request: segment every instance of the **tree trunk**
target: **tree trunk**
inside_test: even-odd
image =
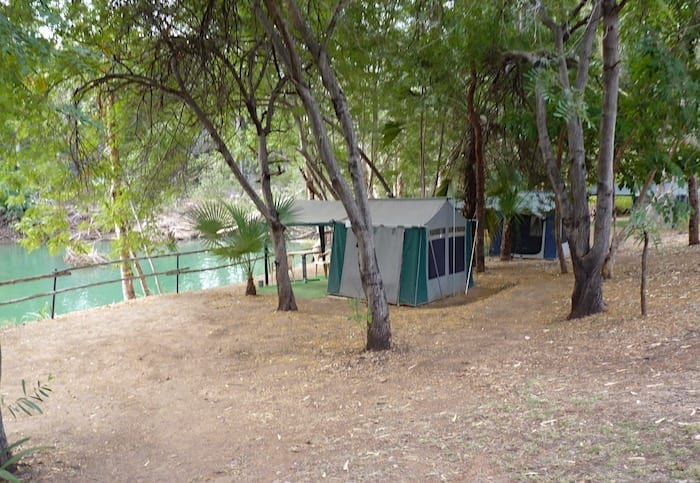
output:
[[[561,208],[558,197],[554,196],[555,206],[554,225],[555,241],[557,258],[559,262],[561,274],[567,274],[568,270],[567,263],[562,244],[562,221]],[[562,128],[560,132],[556,162],[557,169],[561,171],[561,164],[564,148],[564,144],[566,133],[566,129]]]
[[[113,108],[114,104],[114,94],[111,90],[106,92],[100,91],[97,97],[98,110],[105,126],[106,145],[107,145],[111,171],[111,179],[110,196],[113,221],[116,239],[120,247],[119,252],[122,289],[124,301],[136,298],[133,283],[133,272],[129,261],[130,253],[128,246],[128,228],[124,215],[120,212],[119,203],[122,196],[122,168],[119,150],[117,146]]]
[[[603,92],[598,163],[597,170],[597,198],[593,242],[592,247],[590,240],[590,216],[587,197],[586,155],[582,123],[579,116],[573,115],[567,122],[567,135],[569,150],[569,169],[570,191],[567,187],[561,172],[557,167],[547,127],[547,108],[541,88],[536,90],[536,111],[539,142],[550,180],[561,207],[564,225],[568,236],[575,278],[570,318],[587,316],[604,310],[601,269],[606,255],[609,251],[612,211],[614,145],[620,67],[618,51],[619,6],[615,0],[601,0],[593,3],[593,8],[585,24],[585,31],[578,41],[579,49],[576,75],[572,86],[564,48],[565,30],[567,24],[559,25],[548,16],[544,7],[540,6],[539,11],[540,18],[553,34],[557,58],[559,81],[565,92],[583,92],[588,82],[591,58],[596,32],[602,17],[603,23],[602,47],[603,55]]]
[[[121,245],[119,252],[120,263],[119,263],[123,296],[123,300],[131,300],[136,298],[136,296],[133,282],[134,276],[130,260],[130,251],[123,246],[126,242],[125,228],[119,225],[115,225],[115,234],[117,241]]]
[[[361,148],[360,153],[362,159],[363,159],[370,170],[371,173],[375,176],[382,186],[388,198],[395,198],[394,194],[386,179],[376,165]]]
[[[465,164],[463,176],[465,199],[465,216],[468,218],[476,218],[476,194],[475,151],[473,129],[470,125],[469,130],[470,134],[468,140],[463,140],[463,144],[465,144],[466,149],[464,152]]]
[[[558,200],[555,196],[555,205],[554,228],[557,258],[559,262],[561,274],[567,274],[568,270],[567,263],[562,244],[562,224],[561,209]]]
[[[641,312],[642,316],[647,316],[646,288],[647,276],[648,244],[649,246],[649,234],[647,230],[644,230],[644,240],[642,256],[641,267],[641,285],[640,289],[641,305]]]
[[[253,296],[257,295],[257,291],[256,289],[255,282],[252,271],[247,271],[247,282],[245,295],[248,296]]]
[[[688,177],[688,193],[689,203],[691,211],[689,221],[689,245],[695,245],[700,244],[699,234],[700,204],[698,197],[698,190],[697,175],[694,174]]]
[[[444,119],[445,117],[441,112],[440,117],[442,120],[440,124],[440,133],[438,146],[437,161],[437,167],[435,171],[435,174],[431,196],[435,198],[441,179],[441,174],[444,170],[444,167],[442,167],[442,160],[444,145],[445,127],[445,123]],[[448,161],[445,162],[448,164]]]
[[[367,333],[367,350],[384,350],[392,347],[388,305],[376,257],[371,219],[368,204],[368,198],[357,138],[346,99],[330,63],[328,53],[314,36],[294,0],[286,0],[287,10],[303,39],[303,44],[309,51],[333,106],[336,117],[340,124],[347,150],[348,169],[352,183],[352,191],[345,180],[333,151],[320,107],[306,80],[306,74],[293,37],[286,23],[281,17],[277,2],[273,0],[264,0],[267,17],[258,9],[257,16],[271,39],[280,58],[284,65],[303,104],[316,139],[318,149],[332,184],[346,210],[353,232],[357,238],[361,279],[372,317]]]
[[[134,206],[133,202],[129,202],[132,214],[136,223],[137,228],[143,233],[145,231],[138,215]],[[145,252],[149,265],[151,269],[151,273],[154,274],[157,272],[152,259],[151,254],[147,246],[144,246]],[[156,274],[153,278],[155,283],[156,289],[158,294],[162,294],[162,289],[160,283],[159,278]],[[144,287],[144,292],[146,295],[150,295],[146,284]],[[141,269],[140,264],[136,266],[140,273],[142,273]]]
[[[306,167],[311,174],[311,178],[318,186],[322,199],[329,199],[325,192],[330,192],[330,195],[334,200],[339,198],[332,185],[323,172],[322,167],[317,165],[311,152],[308,140],[308,132],[300,116],[296,114],[292,114],[299,133],[300,147],[298,150],[304,158]]]
[[[580,259],[572,256],[572,262],[575,280],[572,298],[572,307],[568,319],[573,319],[583,317],[605,311],[606,309],[603,298],[603,289],[602,278],[599,265],[591,263],[585,263]]]
[[[0,409],[0,466],[4,465],[12,456],[9,450],[9,445],[5,431],[1,408]],[[0,347],[0,379],[1,381],[2,369],[2,353]],[[16,469],[14,465],[10,467],[6,468],[12,474]]]
[[[0,412],[0,466],[4,465],[12,456],[12,455],[9,449],[9,445],[4,427],[4,423],[1,410]],[[11,467],[6,468],[10,473],[14,473],[16,469],[16,465],[11,465]]]
[[[258,152],[259,162],[262,172],[262,192],[268,211],[267,219],[272,237],[275,259],[278,302],[277,311],[297,311],[297,306],[289,275],[286,242],[284,235],[285,227],[281,224],[272,194],[271,179],[269,168],[269,156],[267,142],[267,129],[258,126]],[[267,115],[271,117],[273,108],[269,106]]]
[[[479,273],[485,272],[485,243],[484,239],[485,221],[485,170],[483,148],[483,132],[479,115],[475,107],[474,98],[477,82],[477,75],[475,65],[471,65],[471,79],[467,94],[467,98],[468,118],[474,134],[475,171],[476,187],[476,199],[475,199],[477,226],[476,243],[475,249],[476,253],[476,271]]]
[[[512,260],[512,220],[508,219],[503,219],[503,225],[502,234],[500,250],[500,261],[508,261]]]
[[[420,197],[425,199],[426,193],[426,177],[425,154],[425,110],[421,108],[420,117],[420,130],[419,134],[420,148],[419,159]],[[420,93],[423,94],[423,89]]]
[[[148,287],[147,280],[145,276],[140,262],[136,260],[136,256],[134,252],[131,252],[131,256],[134,260],[134,267],[138,276],[139,280],[144,296],[150,296],[151,294],[150,288]]]
[[[290,279],[286,243],[284,235],[285,227],[278,221],[271,224],[270,228],[273,244],[275,260],[275,271],[278,300],[277,311],[294,311],[298,310]]]
[[[608,254],[606,256],[601,271],[604,279],[612,279],[614,276],[614,268],[618,249],[620,244],[628,237],[632,227],[629,223],[624,228],[615,234],[612,238]],[[639,209],[643,206],[648,192],[657,170],[655,167],[648,174],[639,196],[635,201],[632,211]]]

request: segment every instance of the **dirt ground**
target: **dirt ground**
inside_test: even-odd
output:
[[[627,244],[619,259],[616,279],[605,284],[608,313],[567,322],[573,275],[559,275],[556,262],[487,260],[488,272],[477,275],[477,287],[465,296],[454,297],[424,308],[391,307],[391,318],[395,349],[384,353],[363,353],[364,338],[346,299],[299,300],[298,313],[276,313],[274,296],[244,297],[241,286],[156,297],[67,315],[2,331],[3,393],[8,401],[20,394],[19,382],[55,376],[43,416],[4,418],[10,442],[28,436],[32,445],[50,445],[54,448],[28,457],[20,467],[20,476],[31,481],[494,481],[700,481],[700,247],[687,247],[685,236],[669,236],[660,252],[650,252],[649,316],[639,316],[639,247]]]

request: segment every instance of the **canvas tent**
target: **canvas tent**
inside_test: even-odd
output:
[[[519,213],[517,218],[513,220],[512,256],[524,258],[557,259],[554,216],[555,208],[554,196],[553,192],[531,191],[519,192]],[[491,255],[500,255],[502,225],[503,221],[499,214],[499,225],[492,237],[489,253]],[[499,208],[498,198],[491,198],[486,202],[487,208],[495,210],[498,214]],[[562,237],[564,252],[568,254],[568,244],[565,240],[564,230],[560,227]]]
[[[471,223],[455,210],[454,205],[446,198],[426,199],[374,199],[369,201],[370,214],[373,224],[376,254],[389,303],[404,305],[420,305],[451,295],[465,292],[468,279],[472,285],[471,266],[473,243]],[[333,225],[333,239],[327,293],[355,298],[365,298],[360,279],[357,243],[344,210],[339,202],[306,201],[295,204],[295,224],[326,226]]]

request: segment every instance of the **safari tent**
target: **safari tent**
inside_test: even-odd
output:
[[[447,198],[425,199],[372,199],[369,203],[374,232],[377,258],[389,303],[400,305],[422,305],[447,296],[465,292],[468,278],[473,286],[470,269],[473,252],[472,222],[464,218]],[[307,202],[297,204],[299,224],[326,226],[332,225],[333,236],[330,268],[328,278],[328,293],[353,298],[365,298],[360,279],[357,243],[344,210],[340,213],[337,202]]]
[[[525,191],[520,194],[518,217],[513,222],[512,256],[522,258],[556,259],[555,214],[554,194],[550,192],[534,191]],[[499,217],[499,224],[492,237],[489,252],[491,256],[500,255],[502,227],[503,220],[499,212],[498,199],[492,198],[487,201],[487,207],[495,210]],[[568,244],[565,240],[564,230],[560,227],[563,243],[564,252],[568,254]]]

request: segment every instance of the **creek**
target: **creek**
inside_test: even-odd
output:
[[[45,247],[29,252],[17,244],[0,244],[0,282],[48,274],[68,268],[72,274],[55,278],[57,290],[120,278],[119,270],[115,265],[73,270],[63,260],[64,254],[51,255]],[[120,281],[56,294],[55,311],[56,315],[122,301],[122,290]],[[191,291],[238,283],[244,280],[244,271],[239,265],[225,268],[179,275],[179,291]],[[0,306],[0,326],[9,325],[50,317],[52,296],[48,296],[14,304]],[[0,303],[30,295],[51,292],[53,288],[54,277],[24,283],[0,286]],[[187,268],[192,270],[228,264],[207,251],[180,256],[179,265],[181,269]],[[177,257],[172,257],[153,259],[155,273],[176,269]],[[158,279],[162,293],[176,292],[176,275],[159,275]],[[178,252],[196,251],[204,248],[198,241],[178,243]],[[109,253],[109,243],[100,241],[95,248],[100,253]],[[154,277],[148,277],[148,285],[153,295],[158,293]],[[147,261],[142,259],[141,263],[145,273],[153,273]],[[260,261],[256,263],[256,276],[263,272],[264,264]],[[138,296],[142,295],[140,284],[134,281]],[[109,260],[115,259],[108,255]]]

